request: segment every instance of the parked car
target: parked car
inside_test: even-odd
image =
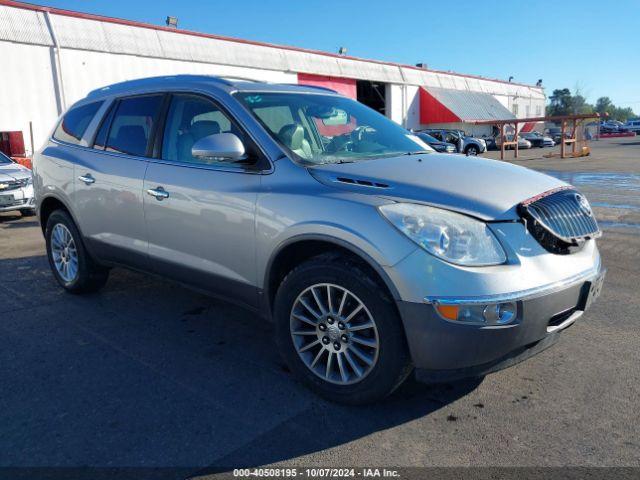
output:
[[[507,163],[437,153],[394,122],[352,99],[315,87],[234,81],[213,77],[182,75],[125,82],[91,92],[67,111],[34,161],[34,180],[39,215],[53,277],[70,293],[97,291],[107,281],[110,266],[124,266],[155,273],[248,307],[275,323],[275,343],[292,373],[317,393],[335,402],[362,404],[387,396],[415,369],[419,380],[433,382],[483,375],[525,359],[557,341],[558,333],[576,321],[598,296],[604,276],[595,239],[601,234],[587,199],[570,185],[550,176]],[[239,353],[247,346],[239,343],[234,347]]]
[[[27,168],[12,161],[11,158],[0,152],[0,212],[13,211],[18,211],[24,216],[31,216],[35,214],[35,206],[32,176],[31,171]]]
[[[600,122],[600,133],[619,133],[624,131],[625,124],[619,121],[613,120],[606,121]]]
[[[640,119],[632,119],[628,121],[627,121],[622,128],[624,132],[635,132],[636,134],[640,134]]]
[[[561,140],[562,136],[562,129],[559,127],[550,127],[545,130],[545,136],[551,137],[555,144],[559,144]],[[571,138],[571,133],[567,131],[566,130],[564,135],[565,139],[567,139]]]
[[[529,140],[525,139],[518,135],[517,139],[518,143],[518,149],[528,149],[532,148],[532,144]],[[494,141],[497,149],[501,149],[501,145],[500,136],[496,136]],[[510,142],[513,141],[514,135],[510,134],[511,135],[505,135],[506,140]],[[514,149],[514,145],[506,145],[505,149]]]
[[[618,133],[619,129],[618,125],[614,124],[610,124],[606,122],[601,122],[600,125],[600,133]]]
[[[497,145],[496,138],[492,136],[483,136],[482,139],[485,143],[487,150],[496,150],[498,149]]]
[[[536,147],[540,148],[547,147],[551,147],[555,146],[555,142],[551,137],[543,135],[536,131],[531,131],[533,132],[521,133],[520,135],[523,139],[528,140],[531,144],[532,147]]]
[[[443,129],[433,129],[420,130],[421,133],[426,133],[440,141],[453,144],[455,145],[458,153],[462,153],[474,156],[486,152],[487,149],[485,141],[483,139],[467,136],[465,132],[461,130]]]
[[[457,150],[456,145],[438,140],[432,136],[424,132],[419,132],[415,134],[415,135],[426,143],[436,151],[444,153],[456,153]]]

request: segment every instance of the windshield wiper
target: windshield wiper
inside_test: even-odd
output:
[[[421,151],[406,152],[401,154],[400,156],[407,156],[424,154],[428,154],[432,153],[432,151],[426,150],[419,150]]]

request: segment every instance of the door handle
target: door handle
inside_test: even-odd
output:
[[[164,199],[169,198],[169,192],[168,192],[161,187],[158,187],[154,189],[147,189],[146,192],[148,195],[152,196],[158,200],[160,201]]]
[[[87,185],[89,185],[95,183],[95,179],[91,174],[87,173],[87,174],[79,176],[78,179]]]

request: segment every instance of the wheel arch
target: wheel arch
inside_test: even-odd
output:
[[[323,253],[336,252],[353,258],[372,274],[374,278],[387,292],[394,301],[400,299],[399,292],[383,268],[369,255],[358,247],[344,240],[327,235],[319,234],[303,234],[288,239],[280,244],[270,257],[265,270],[261,306],[266,317],[270,319],[272,315],[275,296],[279,285],[289,271],[300,263]]]
[[[60,209],[65,211],[69,214],[76,225],[76,228],[80,229],[75,217],[71,210],[66,203],[56,196],[54,195],[50,195],[44,198],[43,198],[39,205],[38,214],[40,225],[44,235],[48,219],[53,212]]]
[[[469,144],[464,148],[464,153],[466,153],[472,148],[473,148],[479,153],[481,152],[481,148],[480,145],[474,142]]]

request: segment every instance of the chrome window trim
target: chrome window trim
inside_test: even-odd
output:
[[[226,166],[222,163],[218,165],[214,164],[211,165],[194,163],[182,162],[175,161],[158,158],[147,158],[149,163],[170,165],[179,167],[192,168],[204,170],[217,171],[242,174],[263,175],[267,175],[273,173],[273,166],[269,169],[260,169],[242,168],[241,164],[237,163],[238,167]]]
[[[92,152],[97,152],[140,161],[155,161],[168,163],[169,161],[147,157],[138,157],[126,154],[121,154],[93,148],[93,143],[101,122],[111,105],[120,99],[135,96],[154,94],[165,94],[180,93],[200,95],[208,98],[222,106],[254,142],[264,155],[270,167],[251,172],[244,169],[202,167],[209,170],[230,171],[241,173],[246,173],[267,175],[273,173],[275,169],[275,162],[283,156],[284,152],[276,145],[281,154],[266,149],[261,138],[259,142],[253,128],[263,129],[260,125],[253,125],[249,122],[256,123],[251,114],[229,92],[223,91],[222,95],[219,91],[210,90],[199,87],[183,87],[179,86],[161,87],[150,86],[126,91],[111,92],[107,95],[95,99],[90,96],[74,104],[79,106],[84,103],[103,102],[103,104],[95,115],[81,139],[89,145],[68,143],[54,138],[53,134],[59,123],[71,107],[61,115],[54,129],[50,134],[49,141],[60,146],[78,148]],[[267,141],[274,142],[267,132],[260,132],[265,136]],[[171,162],[172,165],[186,165],[181,163]]]
[[[597,276],[607,270],[601,269],[600,260],[597,265],[585,271],[562,280],[537,287],[518,291],[499,294],[480,296],[458,297],[449,296],[445,297],[429,296],[424,297],[423,301],[428,304],[439,305],[466,305],[500,303],[527,300],[558,292],[574,285],[585,281]]]

